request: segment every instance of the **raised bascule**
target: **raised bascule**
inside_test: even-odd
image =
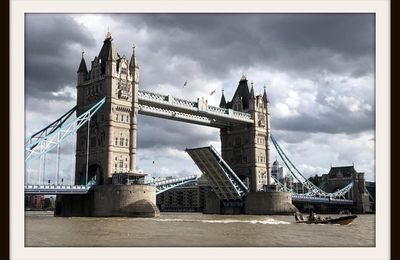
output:
[[[156,206],[156,194],[182,184],[196,180],[195,175],[165,182],[144,183],[144,174],[139,174],[136,168],[137,118],[139,114],[219,128],[221,141],[221,155],[212,147],[191,148],[186,150],[207,179],[211,188],[207,195],[204,213],[235,214],[289,214],[297,210],[292,203],[292,192],[278,188],[279,184],[271,179],[269,139],[274,140],[270,132],[270,113],[269,102],[265,87],[263,95],[256,95],[253,84],[249,84],[247,78],[243,75],[233,96],[232,100],[227,102],[223,92],[219,107],[209,105],[207,100],[199,97],[196,102],[139,89],[139,67],[136,59],[134,46],[130,60],[118,53],[111,34],[108,33],[99,54],[94,58],[89,71],[83,54],[77,73],[77,106],[50,125],[27,139],[25,147],[26,153],[26,162],[42,156],[62,143],[68,136],[76,134],[75,186],[67,187],[57,183],[52,186],[26,185],[25,190],[27,194],[53,192],[58,195],[55,214],[59,216],[136,216],[151,217],[158,216],[159,212]],[[65,121],[75,112],[78,118],[69,123]],[[318,189],[303,181],[310,191],[319,192]],[[320,193],[317,196],[327,197],[333,195]]]

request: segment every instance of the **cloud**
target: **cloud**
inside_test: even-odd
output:
[[[130,57],[134,43],[140,67],[140,88],[160,93],[193,100],[203,96],[213,105],[219,105],[220,92],[224,87],[226,99],[231,99],[242,73],[253,81],[257,93],[261,93],[265,83],[271,103],[271,121],[273,134],[278,137],[281,144],[297,157],[303,168],[315,172],[327,168],[330,162],[345,163],[355,160],[361,171],[371,172],[366,176],[373,176],[374,162],[374,142],[368,140],[374,140],[375,114],[374,78],[375,48],[375,14],[26,14],[25,46],[26,134],[37,130],[59,117],[76,103],[76,73],[81,57],[81,50],[85,49],[86,64],[90,67],[90,63],[100,50],[107,29],[104,24],[109,25],[119,53]],[[187,147],[211,145],[219,146],[219,130],[140,115],[138,131],[138,165],[147,172],[154,171],[152,161],[157,158],[160,174],[187,174],[199,171],[183,150]],[[217,94],[208,95],[215,89]],[[346,145],[347,140],[351,143],[351,147]],[[187,81],[187,87],[182,86]]]
[[[51,93],[56,92],[67,86],[74,86],[76,83],[75,75],[76,76],[77,65],[80,61],[80,54],[82,49],[93,47],[95,42],[86,28],[76,23],[71,17],[64,15],[34,14],[27,14],[25,17],[25,23],[26,27],[25,32],[25,87],[27,97],[40,97],[46,99]],[[71,99],[71,96],[58,96],[57,99]],[[53,96],[51,98],[55,99],[57,97]]]

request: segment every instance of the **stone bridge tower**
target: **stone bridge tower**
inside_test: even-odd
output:
[[[77,87],[77,112],[78,116],[105,96],[106,102],[90,121],[90,127],[84,126],[77,132],[75,183],[81,184],[86,182],[86,177],[90,180],[95,177],[97,184],[106,184],[111,182],[112,173],[134,173],[136,169],[136,137],[138,106],[139,67],[136,60],[134,47],[130,61],[124,56],[119,55],[110,32],[108,32],[98,56],[92,61],[90,70],[87,69],[83,53],[77,74],[78,78]],[[90,151],[87,157],[88,150]]]
[[[230,166],[237,175],[249,185],[251,191],[258,191],[262,189],[265,184],[270,184],[270,173],[269,156],[270,152],[269,141],[270,132],[269,107],[269,103],[264,86],[264,94],[256,96],[254,92],[253,83],[249,86],[248,81],[243,74],[235,93],[231,101],[227,102],[223,92],[221,98],[220,107],[232,109],[238,111],[250,113],[254,120],[254,124],[236,125],[220,129],[221,147],[221,152],[224,159]]]

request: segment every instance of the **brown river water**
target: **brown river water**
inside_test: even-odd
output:
[[[76,247],[81,246],[116,247],[120,246],[127,247],[137,246],[142,247],[172,247],[176,246],[199,247],[203,246],[212,247],[344,247],[375,247],[375,215],[360,215],[349,225],[342,226],[338,225],[322,225],[296,224],[293,216],[266,216],[244,215],[207,215],[200,213],[161,213],[160,218],[86,218],[74,217],[68,218],[54,217],[52,212],[25,212],[25,247]]]

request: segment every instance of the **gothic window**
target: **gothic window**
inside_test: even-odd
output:
[[[119,163],[119,167],[122,168],[123,168],[123,160],[120,160]]]
[[[123,123],[124,119],[124,115],[121,115],[121,120]]]
[[[129,122],[129,115],[127,115],[126,118],[126,122]]]
[[[124,144],[124,138],[120,138],[120,146],[123,146]]]
[[[118,137],[116,137],[115,140],[115,146],[118,146]]]
[[[118,118],[118,114],[116,114],[116,121],[118,121],[119,117]]]
[[[116,156],[115,159],[116,162],[118,160]]]
[[[118,166],[117,162],[114,166],[115,166],[116,169]]]
[[[128,146],[128,138],[126,138],[125,141],[125,145]]]

